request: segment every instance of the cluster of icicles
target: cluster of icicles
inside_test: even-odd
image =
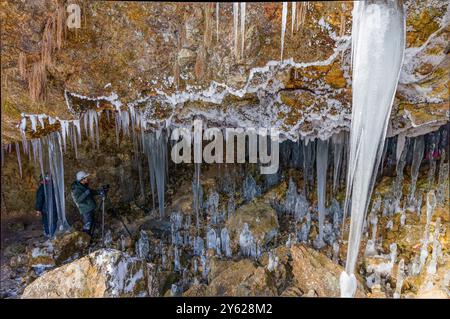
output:
[[[445,150],[448,143],[448,127],[444,126],[440,130],[421,136],[406,138],[402,136],[388,139],[383,151],[381,166],[377,174],[380,178],[384,172],[397,172],[390,191],[383,198],[379,194],[374,201],[370,214],[365,218],[362,232],[367,239],[365,255],[378,257],[383,261],[376,267],[370,266],[366,277],[368,288],[387,282],[397,258],[397,245],[392,243],[390,254],[379,254],[382,249],[382,239],[377,234],[377,221],[382,216],[388,219],[386,228],[392,230],[395,216],[401,214],[400,226],[404,226],[407,218],[407,212],[422,215],[422,194],[427,192],[427,224],[420,254],[408,265],[400,261],[401,276],[419,274],[426,264],[430,244],[434,248],[427,269],[428,275],[436,273],[437,260],[441,255],[438,229],[432,241],[428,240],[432,215],[436,205],[442,205],[448,196],[449,163],[446,159]],[[263,181],[260,186],[251,174],[246,173],[242,186],[241,196],[245,204],[260,196],[266,191],[280,182],[285,168],[292,167],[303,171],[303,190],[298,193],[298,185],[290,178],[284,200],[271,202],[279,218],[287,218],[292,224],[285,245],[289,247],[296,243],[310,244],[318,250],[327,245],[331,247],[333,261],[338,262],[344,216],[344,202],[339,202],[334,196],[344,188],[346,174],[346,163],[349,155],[349,137],[347,132],[340,132],[328,140],[301,141],[297,142],[285,141],[280,146],[282,168],[275,174],[263,176]],[[211,254],[222,259],[249,258],[257,260],[267,251],[269,257],[268,270],[272,271],[277,268],[277,257],[268,243],[258,240],[246,222],[241,227],[233,245],[227,223],[238,208],[235,200],[236,186],[231,171],[225,170],[214,190],[206,197],[200,182],[200,164],[196,164],[192,182],[193,200],[193,215],[173,211],[170,215],[171,234],[169,243],[161,240],[152,258],[159,257],[163,269],[171,269],[183,275],[181,280],[173,285],[173,294],[178,294],[194,283],[207,282]],[[420,167],[424,159],[428,162],[429,170],[426,189],[416,190],[416,184]],[[406,165],[410,166],[411,185],[407,194],[403,195],[401,189]],[[149,258],[147,249],[149,245],[146,233],[142,232],[137,251],[146,251],[142,257]],[[317,222],[319,232],[315,238],[310,238],[313,222]],[[318,199],[317,208],[308,200],[312,195],[315,191]],[[219,206],[220,194],[225,194],[226,202]],[[435,180],[437,163],[439,168],[437,184]],[[194,282],[188,280],[193,270]],[[191,230],[192,226],[196,228],[195,236]],[[332,181],[328,187],[327,180]]]
[[[234,52],[237,59],[240,57],[244,57],[245,41],[245,32],[246,10],[246,2],[233,2],[233,25],[234,47]],[[297,11],[297,3],[292,1],[291,6],[292,10],[291,15],[291,33],[294,34],[294,28],[297,32],[301,24],[302,26],[307,11],[311,4],[304,2],[300,3],[299,9]],[[281,36],[281,47],[280,60],[283,61],[284,43],[286,30],[288,9],[288,2],[282,2],[282,13]],[[216,36],[218,40],[219,38],[220,4],[216,2]],[[240,39],[240,49],[239,46],[239,37]]]
[[[21,153],[28,156],[28,160],[38,166],[42,176],[49,173],[53,182],[54,196],[58,214],[58,230],[63,231],[68,230],[69,226],[65,217],[64,154],[67,150],[70,143],[76,158],[78,158],[78,148],[82,141],[82,126],[87,138],[95,149],[100,149],[100,133],[99,126],[100,116],[104,113],[109,122],[112,112],[114,115],[117,145],[120,143],[119,134],[132,138],[134,159],[138,163],[141,191],[144,195],[143,177],[140,156],[144,155],[148,158],[149,173],[154,208],[156,202],[155,198],[157,193],[160,216],[164,217],[164,191],[168,174],[168,160],[167,147],[168,135],[165,126],[151,132],[146,131],[149,123],[145,121],[140,111],[135,110],[132,105],[126,110],[115,111],[105,110],[98,112],[94,109],[90,109],[84,112],[80,119],[66,120],[55,119],[46,115],[30,115],[22,114],[22,119],[19,125],[22,137],[22,142],[15,142],[15,147],[20,177],[22,177],[22,158]],[[49,125],[54,125],[59,122],[60,129],[38,138],[27,140],[26,135],[27,125],[30,124],[30,130],[34,133],[38,131],[37,122],[44,130],[46,119]],[[2,167],[4,164],[4,151],[11,153],[13,144],[8,144],[1,147],[1,153]],[[49,220],[50,226],[53,221]],[[22,153],[20,145],[22,143]]]

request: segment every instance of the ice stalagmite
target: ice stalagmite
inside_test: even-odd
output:
[[[357,283],[354,273],[359,249],[363,223],[375,180],[377,168],[381,159],[389,118],[398,81],[403,58],[405,43],[405,17],[401,1],[363,2],[355,2],[353,12],[352,39],[352,66],[353,70],[352,109],[350,140],[349,166],[347,176],[347,186],[345,210],[351,209],[351,218],[346,267],[340,278],[341,297],[351,297],[355,295]]]
[[[280,60],[283,61],[284,42],[285,33],[286,29],[287,16],[288,6],[288,2],[283,2],[282,5],[282,19],[281,38],[281,55]]]

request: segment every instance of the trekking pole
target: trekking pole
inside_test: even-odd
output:
[[[104,238],[104,232],[105,216],[105,195],[103,195],[102,198],[102,228],[101,232],[102,236],[102,241],[103,245],[105,245]]]

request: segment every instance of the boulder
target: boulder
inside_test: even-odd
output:
[[[55,267],[76,259],[86,254],[90,243],[90,236],[82,232],[77,231],[73,232],[58,235],[52,240],[48,240],[44,242],[35,243],[36,247],[28,248],[28,257],[24,260],[28,260],[28,265],[30,268],[37,269],[39,273],[43,270]]]
[[[158,296],[158,291],[156,281],[155,268],[153,264],[148,264],[144,260],[130,256],[119,251],[111,249],[102,249],[88,255],[63,266],[47,272],[38,278],[25,288],[22,298],[83,298],[106,297],[131,297]]]
[[[60,265],[64,263],[78,258],[86,253],[90,243],[90,236],[84,232],[74,231],[76,232],[67,233],[62,235],[55,238],[53,243],[54,249],[54,256],[56,264]]]
[[[278,233],[279,227],[276,211],[262,199],[258,199],[239,207],[236,211],[235,214],[228,219],[226,226],[229,231],[232,242],[232,249],[237,249],[239,241],[239,236],[243,228],[244,223],[247,223],[255,239],[260,245],[264,245],[271,241]]]
[[[213,278],[205,290],[205,296],[277,296],[276,288],[267,281],[266,270],[262,267],[255,266],[253,262],[248,259],[244,259],[237,262],[223,261],[215,260],[211,265],[211,271],[214,273]],[[218,270],[221,270],[218,274]]]
[[[298,294],[298,291],[301,291],[303,295],[322,297],[340,297],[340,289],[339,280],[341,272],[344,270],[341,266],[335,263],[323,254],[317,251],[303,245],[294,245],[288,249],[279,247],[276,251],[281,264],[286,268],[287,273],[291,276],[290,283],[282,295],[289,295]],[[365,297],[362,282],[358,279],[358,288],[356,293],[356,297]]]

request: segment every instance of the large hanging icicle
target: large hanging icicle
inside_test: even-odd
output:
[[[146,144],[146,150],[149,163],[150,174],[151,184],[156,186],[160,216],[161,218],[164,217],[165,191],[166,180],[167,172],[167,134],[164,129],[160,129],[155,132],[145,134]]]
[[[349,201],[351,196],[351,218],[346,267],[340,278],[341,297],[352,297],[356,291],[357,282],[354,273],[358,254],[363,223],[372,191],[377,169],[381,158],[389,119],[402,63],[405,44],[405,17],[400,0],[385,2],[355,2],[353,12],[352,38],[353,96],[350,141],[349,167],[347,177],[347,186],[345,212],[349,209]]]
[[[282,18],[281,37],[281,53],[280,60],[283,61],[284,43],[285,32],[286,28],[287,16],[288,6],[288,2],[283,2],[282,5]]]
[[[65,202],[64,179],[64,170],[63,155],[61,141],[61,137],[60,132],[54,132],[45,137],[47,143],[48,151],[48,165],[50,169],[50,174],[53,182],[54,190],[55,194],[54,195],[56,202],[58,220],[57,225],[57,229],[60,231],[64,231],[70,228],[70,227],[66,219],[65,210]]]

